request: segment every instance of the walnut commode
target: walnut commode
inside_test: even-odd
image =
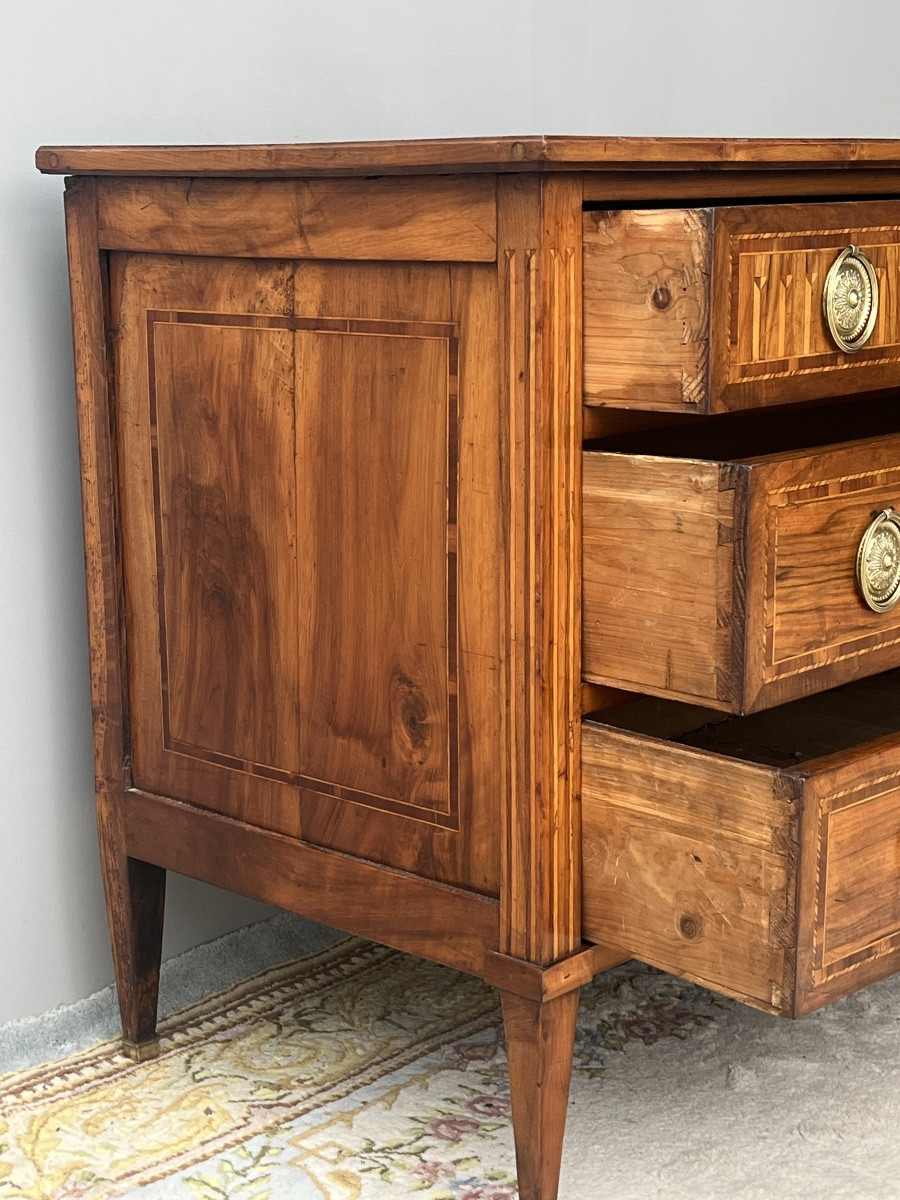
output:
[[[65,175],[81,447],[100,845],[125,1044],[136,1059],[153,1055],[166,870],[178,871],[482,976],[501,991],[522,1200],[556,1198],[579,986],[631,955],[773,1012],[800,1015],[894,970],[900,963],[900,605],[900,405],[900,201],[900,143],[529,138],[306,146],[40,149],[39,168]]]

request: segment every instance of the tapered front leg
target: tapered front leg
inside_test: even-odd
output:
[[[520,1200],[557,1200],[570,1083],[579,993],[577,989],[549,1001],[534,1001],[509,992],[500,992],[506,1037]]]
[[[100,805],[100,848],[118,999],[122,1024],[124,1052],[137,1062],[157,1056],[159,1047],[156,1032],[165,894],[166,871],[159,867],[126,856],[123,837],[116,836],[118,821],[104,822]]]

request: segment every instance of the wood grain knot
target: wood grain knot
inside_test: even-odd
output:
[[[672,301],[671,291],[665,285],[661,285],[654,290],[651,296],[651,301],[654,307],[661,311],[667,309],[670,305]]]
[[[394,725],[407,756],[420,765],[424,762],[424,754],[432,740],[432,730],[427,701],[420,688],[406,676],[398,675],[392,682],[392,706]]]
[[[680,919],[678,928],[681,935],[688,940],[693,940],[701,935],[703,926],[702,918],[692,914],[683,914]]]

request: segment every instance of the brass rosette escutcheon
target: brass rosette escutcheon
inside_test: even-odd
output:
[[[879,297],[877,276],[873,264],[863,251],[851,245],[840,253],[827,275],[823,295],[824,314],[832,337],[839,348],[847,352],[855,352],[862,348],[872,335],[877,318]]]
[[[857,581],[861,596],[868,607],[877,612],[885,612],[893,608],[900,598],[900,513],[889,507],[880,513],[871,523],[863,535],[859,545],[856,569]]]

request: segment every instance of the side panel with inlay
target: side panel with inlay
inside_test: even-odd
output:
[[[491,267],[264,262],[113,255],[110,282],[114,317],[134,785],[321,845],[490,893],[498,888],[497,805],[503,778],[496,750],[503,719],[498,689],[503,657],[502,526],[495,369],[477,349],[497,315]],[[461,481],[478,476],[481,486],[461,492]]]

